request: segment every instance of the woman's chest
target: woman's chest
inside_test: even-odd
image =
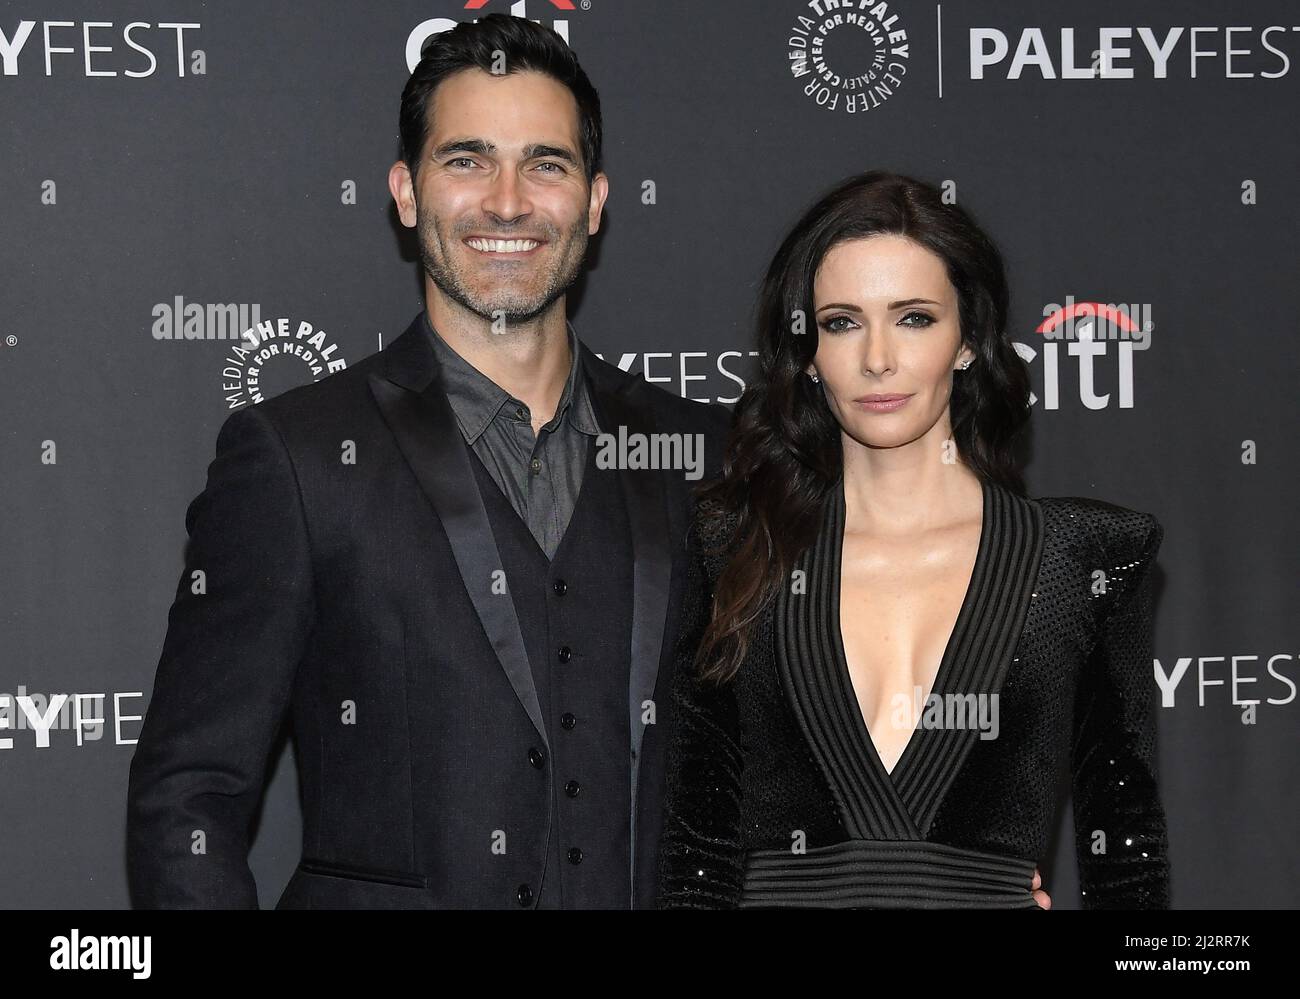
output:
[[[846,532],[840,576],[839,623],[846,667],[859,708],[882,759],[891,770],[909,738],[922,703],[933,688],[964,605],[968,603],[980,536],[977,522],[965,528],[910,540],[891,540]]]

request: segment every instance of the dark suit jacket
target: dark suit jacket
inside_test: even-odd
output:
[[[189,506],[186,522],[191,541],[130,775],[127,861],[135,904],[150,907],[257,907],[257,894],[247,860],[250,821],[263,789],[269,754],[286,713],[292,718],[303,801],[303,857],[277,907],[495,907],[515,904],[516,886],[541,882],[555,773],[540,780],[528,756],[548,740],[513,602],[491,595],[492,571],[502,565],[465,445],[438,379],[437,361],[418,318],[383,351],[321,381],[233,413],[221,427],[205,490]],[[630,690],[633,745],[609,748],[628,755],[634,804],[629,903],[652,904],[664,767],[663,725],[641,725],[643,700],[667,707],[693,484],[681,471],[621,471],[635,555]],[[729,412],[676,397],[595,357],[584,345],[581,357],[602,429],[706,435],[706,478],[720,463]],[[502,826],[510,847],[503,857],[483,848],[485,831]]]

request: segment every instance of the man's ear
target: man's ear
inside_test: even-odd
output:
[[[589,235],[594,235],[599,229],[603,215],[603,207],[607,199],[609,190],[608,179],[605,173],[598,171],[592,179],[589,206]]]
[[[388,185],[402,223],[409,228],[416,227],[416,204],[413,181],[408,166],[400,159],[389,168]]]

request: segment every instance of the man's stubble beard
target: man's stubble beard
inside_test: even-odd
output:
[[[589,213],[585,212],[569,232],[565,244],[567,250],[557,269],[550,272],[545,287],[536,295],[524,300],[507,288],[498,301],[487,301],[474,294],[462,279],[462,275],[450,261],[445,249],[449,244],[458,243],[463,236],[453,233],[445,239],[433,212],[417,212],[417,228],[420,256],[425,272],[441,292],[462,307],[490,322],[502,319],[508,325],[526,323],[540,315],[567,291],[581,273],[587,246],[587,232]],[[464,233],[489,231],[497,238],[524,238],[498,232],[498,227],[485,226],[476,228],[465,228]],[[541,234],[549,247],[556,247],[558,230],[553,229]],[[467,248],[465,252],[477,252]]]

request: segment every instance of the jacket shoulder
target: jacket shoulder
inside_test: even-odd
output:
[[[666,425],[687,431],[703,433],[710,439],[723,442],[731,424],[732,411],[720,404],[701,402],[681,397],[659,386],[650,384],[638,376],[628,376],[636,379],[641,383],[638,389],[642,396],[654,410],[658,420]]]
[[[1163,526],[1155,515],[1096,498],[1071,496],[1067,497],[1040,497],[1037,501],[1042,507],[1048,529],[1074,537],[1079,556],[1096,565],[1131,568],[1154,558],[1163,540]]]
[[[256,403],[244,406],[230,413],[226,422],[237,419],[240,413],[251,410],[256,411],[281,433],[287,442],[301,439],[297,432],[303,431],[310,435],[335,425],[352,423],[358,413],[368,413],[373,405],[368,383],[369,374],[378,369],[378,360],[383,352],[378,350],[352,366],[328,375],[320,380],[295,387]]]
[[[700,402],[682,397],[604,360],[586,347],[588,368],[607,385],[628,392],[636,402],[651,409],[657,421],[672,429],[705,433],[711,437],[728,431],[731,420],[731,411],[721,404]]]

